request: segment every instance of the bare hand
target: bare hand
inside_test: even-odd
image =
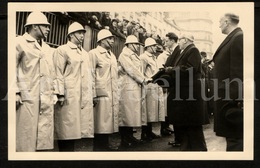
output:
[[[57,103],[58,99],[57,95],[54,95],[53,98],[53,104],[55,105]]]
[[[18,105],[23,104],[20,94],[16,94],[16,105]]]

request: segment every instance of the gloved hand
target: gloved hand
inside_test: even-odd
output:
[[[59,95],[58,97],[58,101],[61,106],[63,106],[65,99],[66,98],[62,95]]]
[[[95,107],[98,103],[99,102],[98,97],[94,97],[96,98],[93,98],[93,107]]]
[[[151,78],[145,78],[142,84],[147,85],[147,84],[152,82],[153,79]]]

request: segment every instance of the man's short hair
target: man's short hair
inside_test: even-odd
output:
[[[171,32],[170,32],[166,34],[166,38],[167,36],[170,40],[174,40],[176,43],[178,41],[178,37],[175,33]]]
[[[226,17],[232,22],[230,23],[237,24],[239,23],[239,16],[232,13],[226,13],[225,16]]]

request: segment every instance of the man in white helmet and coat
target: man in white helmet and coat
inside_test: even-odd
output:
[[[68,31],[68,40],[67,44],[58,47],[53,56],[55,66],[56,78],[56,82],[58,90],[58,103],[55,109],[55,135],[58,140],[59,150],[62,151],[74,151],[74,145],[76,139],[87,138],[93,138],[94,134],[93,109],[93,96],[92,87],[93,81],[92,74],[89,57],[88,53],[82,48],[82,43],[84,39],[84,35],[86,31],[82,25],[77,22],[74,22],[69,26]]]
[[[118,132],[118,122],[119,100],[118,78],[118,74],[117,61],[115,55],[111,52],[114,42],[114,37],[108,29],[103,29],[98,32],[97,39],[98,44],[96,48],[89,51],[90,61],[92,65],[94,77],[94,93],[95,97],[94,99],[95,103],[94,112],[94,132],[93,151],[104,151],[117,150],[117,147],[109,145],[109,135],[113,133]]]
[[[138,54],[141,43],[139,43],[137,37],[133,35],[131,35],[126,38],[125,46],[122,51],[118,59],[119,65],[120,92],[119,111],[119,129],[121,136],[121,147],[128,147],[139,144],[141,141],[137,139],[133,136],[133,127],[140,127],[146,123],[146,112],[144,108],[144,101],[142,92],[144,92],[143,87],[148,81],[146,77],[144,76],[141,61]]]
[[[50,24],[44,14],[40,12],[31,12],[27,18],[26,24],[24,25],[27,30],[27,32],[22,36],[17,37],[15,41],[16,51],[16,74],[17,72],[16,81],[16,152],[33,152],[37,150],[48,150],[54,148],[53,123],[54,104],[57,102],[57,97],[54,93],[54,86],[53,82],[54,78],[53,67],[53,63],[50,61],[52,56],[52,50],[42,39],[46,39],[50,29]]]
[[[145,98],[146,102],[147,122],[147,125],[143,125],[142,128],[142,132],[141,136],[142,140],[146,141],[150,141],[153,139],[161,137],[152,132],[152,123],[157,123],[161,121],[165,121],[165,106],[163,92],[162,87],[155,83],[149,83],[145,89],[146,89],[146,94]],[[156,41],[152,38],[147,38],[145,41],[145,45],[144,47],[145,51],[140,57],[142,64],[143,69],[143,73],[146,78],[151,79],[159,70],[159,65],[157,61],[155,56],[157,45]]]

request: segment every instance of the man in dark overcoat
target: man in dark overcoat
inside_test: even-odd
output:
[[[213,87],[218,87],[218,99],[215,103],[214,118],[214,130],[218,136],[226,137],[227,145],[226,151],[243,151],[243,88],[243,34],[242,30],[238,26],[239,20],[239,16],[235,15],[236,14],[226,13],[220,20],[220,28],[223,34],[227,34],[227,36],[216,51],[213,57],[214,65],[213,74],[214,78],[218,80],[218,85]]]
[[[171,118],[175,126],[177,126],[179,131],[180,147],[180,151],[207,151],[207,149],[203,132],[202,126],[205,122],[205,117],[204,102],[201,96],[201,84],[203,84],[201,78],[201,60],[200,53],[193,43],[195,38],[190,34],[182,34],[179,39],[179,46],[182,51],[174,63],[173,68],[166,68],[166,72],[171,74],[173,78],[174,84],[173,98],[171,104],[172,112],[172,116]]]
[[[178,127],[177,125],[176,127],[172,121],[172,114],[174,109],[173,108],[172,104],[171,104],[174,98],[174,91],[175,89],[173,85],[171,84],[170,83],[168,90],[167,105],[167,112],[166,125],[168,120],[168,124],[173,124],[174,130],[174,141],[170,141],[169,144],[170,145],[178,147],[180,146],[180,141],[178,137],[179,132]],[[178,37],[175,33],[171,32],[170,31],[167,35],[166,33],[166,37],[165,41],[168,46],[168,43],[172,43],[172,45],[170,49],[171,54],[170,55],[167,59],[165,63],[165,67],[173,67],[176,60],[179,56],[181,51],[179,46],[178,43]]]

